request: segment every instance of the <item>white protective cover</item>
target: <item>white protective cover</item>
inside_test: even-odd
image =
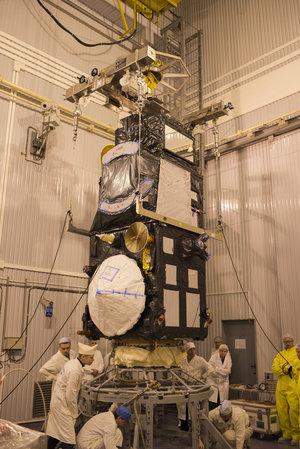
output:
[[[23,427],[11,422],[6,420],[0,419],[0,445],[1,449],[21,449],[38,448],[42,448],[47,446],[47,436],[43,433],[39,432]]]
[[[191,177],[190,172],[166,160],[162,159],[160,163],[160,167],[158,191],[157,205],[156,212],[167,217],[175,219],[181,222],[191,224],[189,225],[197,226],[197,214],[192,215],[191,202],[193,192],[191,190]]]
[[[108,258],[99,266],[95,272],[89,287],[88,298],[88,303],[90,315],[94,323],[105,336],[110,337],[117,335],[123,335],[135,325],[139,318],[145,307],[145,287],[142,274],[136,262],[132,259],[124,255],[117,255]]]

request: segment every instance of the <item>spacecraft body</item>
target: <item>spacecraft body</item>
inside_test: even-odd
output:
[[[155,340],[182,338],[204,339],[207,335],[206,321],[205,268],[207,253],[199,243],[199,234],[184,229],[184,222],[196,227],[202,227],[202,179],[195,164],[168,149],[168,132],[178,132],[194,144],[193,136],[182,124],[162,111],[155,114],[131,115],[122,120],[122,127],[115,132],[115,146],[109,146],[101,152],[102,172],[99,184],[99,205],[90,232],[90,260],[87,270],[90,280],[87,306],[83,318],[83,329],[95,338]],[[137,213],[136,201],[141,201],[144,209],[154,212],[153,216],[147,216]],[[155,214],[173,219],[176,225],[157,220]]]

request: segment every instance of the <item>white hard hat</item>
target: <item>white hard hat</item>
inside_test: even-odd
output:
[[[82,355],[88,355],[92,356],[94,355],[97,348],[97,345],[91,346],[89,346],[79,342],[78,345],[78,353]]]
[[[192,342],[187,342],[185,346],[185,350],[188,351],[190,349],[195,348],[195,344]]]

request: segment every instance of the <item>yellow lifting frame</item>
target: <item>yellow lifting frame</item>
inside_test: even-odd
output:
[[[134,23],[133,25],[129,30],[127,23],[122,7],[121,2],[121,0],[117,0],[123,22],[125,28],[125,32],[120,36],[120,40],[121,39],[131,32],[136,30],[137,26],[136,27],[137,21],[137,0],[133,0],[134,19]]]
[[[131,32],[137,29],[137,12],[142,14],[143,16],[149,20],[153,20],[154,12],[157,16],[157,22],[159,19],[159,15],[164,13],[173,7],[177,7],[180,0],[117,0],[119,8],[125,29],[125,32],[120,36],[120,40],[121,39]],[[129,29],[127,23],[124,13],[122,8],[121,1],[133,9],[134,13],[134,22],[133,26]]]

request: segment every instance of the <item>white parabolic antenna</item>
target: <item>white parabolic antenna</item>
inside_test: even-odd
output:
[[[107,258],[96,270],[89,287],[88,296],[88,303],[91,319],[98,328],[105,336],[110,337],[124,334],[134,326],[140,317],[145,307],[145,287],[142,274],[136,262],[132,259],[124,255],[118,255]]]

